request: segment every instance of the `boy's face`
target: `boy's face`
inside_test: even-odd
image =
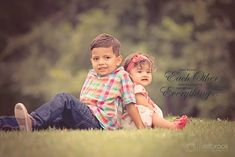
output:
[[[139,65],[131,69],[129,73],[131,78],[132,79],[134,83],[138,85],[139,84],[143,86],[145,86],[149,85],[152,81],[152,71],[149,65],[148,64],[144,64],[141,66]]]
[[[111,73],[115,70],[116,70],[119,65],[120,65],[122,61],[122,57],[120,55],[118,56],[115,55],[113,51],[112,46],[111,47],[105,48],[106,47],[101,47],[92,49],[91,54],[91,60],[92,66],[96,73],[103,76]]]

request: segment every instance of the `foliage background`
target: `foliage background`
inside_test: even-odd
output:
[[[68,92],[78,96],[88,70],[91,66],[89,62],[89,44],[96,35],[103,32],[116,36],[122,42],[122,53],[124,57],[132,52],[137,51],[152,54],[156,59],[156,68],[153,84],[148,88],[151,96],[163,110],[165,115],[170,114],[176,115],[185,114],[195,117],[217,118],[235,120],[235,79],[234,75],[235,59],[235,14],[234,10],[235,2],[231,0],[182,0],[176,1],[170,0],[166,1],[160,0],[120,0],[116,1],[104,0],[97,1],[93,0],[25,0],[21,2],[16,0],[1,1],[0,12],[0,115],[12,115],[14,104],[20,101],[26,104],[30,112],[59,92]],[[175,70],[188,68],[215,74],[219,78],[216,84],[220,91],[206,100],[193,97],[184,100],[179,97],[164,97],[160,91],[161,87],[169,84],[165,77],[165,72]],[[207,90],[211,84],[203,84]]]

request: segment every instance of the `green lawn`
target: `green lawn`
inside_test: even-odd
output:
[[[177,131],[162,129],[129,130],[109,131],[96,131],[92,130],[86,131],[71,131],[50,129],[46,131],[28,133],[24,132],[0,132],[0,157],[44,157],[48,156],[53,157],[80,157],[84,156],[89,157],[147,157],[192,157],[206,156],[204,157],[223,157],[234,156],[235,152],[235,122],[204,120],[195,119],[182,131]]]

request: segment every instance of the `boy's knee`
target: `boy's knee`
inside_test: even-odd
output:
[[[70,94],[68,93],[58,93],[57,95],[56,93],[55,100],[57,103],[57,105],[59,105],[63,107],[67,107],[65,108],[70,109],[74,107],[75,105],[76,107],[78,103],[77,98],[76,98]]]
[[[63,92],[61,93],[57,93],[56,96],[63,97],[69,95],[68,93]]]
[[[62,92],[64,93],[60,93],[56,94],[55,98],[56,97],[57,98],[64,99],[68,99],[72,96],[70,94],[66,93]]]

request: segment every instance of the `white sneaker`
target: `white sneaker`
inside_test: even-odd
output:
[[[25,105],[21,103],[17,103],[15,106],[14,110],[15,116],[16,119],[18,124],[21,131],[28,131],[26,132],[32,131],[32,121],[30,117],[31,117],[28,113],[28,112],[25,106],[23,106]]]

